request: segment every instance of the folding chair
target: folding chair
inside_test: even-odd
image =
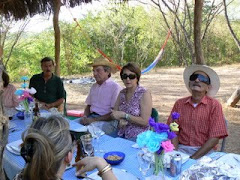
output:
[[[226,137],[222,139],[222,142],[220,152],[224,152],[226,140]],[[225,122],[226,126],[227,128],[228,126],[228,122],[226,118],[224,117]]]
[[[154,118],[155,122],[159,122],[159,116],[158,111],[154,108],[152,108],[152,110],[151,117]]]

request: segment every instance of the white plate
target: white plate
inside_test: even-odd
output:
[[[24,111],[25,110],[23,106],[20,105],[14,108],[19,111]]]
[[[133,174],[127,172],[124,170],[119,169],[115,168],[113,168],[113,171],[114,175],[118,178],[116,179],[123,180],[137,180],[137,176],[136,178]],[[89,175],[88,177],[93,178],[95,180],[102,180],[102,178],[101,177],[97,175],[98,171],[96,172],[95,172]],[[82,179],[85,180],[87,180],[87,178]]]
[[[71,131],[80,132],[87,132],[88,128],[87,130],[87,126],[83,126],[78,124],[75,122],[71,122],[70,124],[69,122],[70,128]]]
[[[51,116],[51,112],[45,111],[44,112],[40,112],[40,117],[47,118],[50,116]]]
[[[10,143],[6,145],[6,149],[10,152],[16,155],[20,155],[20,151],[21,149],[20,145],[22,144],[22,140],[21,139]]]
[[[16,127],[16,124],[13,122],[9,121],[9,130],[10,130]]]

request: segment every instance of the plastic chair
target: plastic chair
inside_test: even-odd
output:
[[[152,108],[152,110],[151,117],[154,118],[155,122],[159,122],[159,116],[158,111],[154,108]]]
[[[226,136],[225,138],[223,138],[221,147],[220,152],[224,152],[226,140]],[[226,126],[227,128],[228,126],[228,122],[226,118],[224,117],[225,122]]]
[[[64,90],[64,106],[63,115],[66,116],[67,116],[67,106],[66,108],[67,95],[66,90]]]

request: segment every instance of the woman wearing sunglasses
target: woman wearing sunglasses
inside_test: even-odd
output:
[[[15,180],[60,180],[66,168],[70,163],[73,157],[73,152],[75,144],[74,137],[70,134],[68,122],[61,116],[51,116],[48,118],[41,118],[34,122],[29,129],[22,134],[23,143],[21,150],[21,155],[27,163],[25,167],[17,176],[16,174]],[[75,164],[78,170],[83,166],[85,167],[79,172],[81,173],[92,170],[96,168],[99,170],[99,173],[104,180],[115,180],[115,176],[114,176],[110,166],[104,159],[97,157],[91,157],[83,159]]]
[[[112,112],[112,118],[119,120],[119,127],[118,136],[135,141],[138,134],[148,129],[148,120],[151,115],[152,105],[152,98],[150,92],[143,87],[142,88],[139,84],[141,74],[141,70],[135,63],[129,63],[121,69],[120,76],[126,88],[120,92],[113,111]]]

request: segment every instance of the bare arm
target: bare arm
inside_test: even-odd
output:
[[[87,105],[84,110],[84,116],[86,116],[86,117],[90,115],[90,109],[91,105]]]
[[[133,123],[145,126],[148,124],[149,117],[151,116],[152,104],[152,99],[151,95],[149,91],[146,91],[141,99],[140,105],[141,109],[141,113],[139,117],[138,116],[134,116],[129,114],[129,121],[131,121]],[[113,118],[118,120],[123,119],[126,117],[126,113],[122,111],[118,111],[119,103],[119,98],[118,98],[115,105],[114,110],[112,112],[112,116]]]
[[[115,111],[116,109],[116,112],[119,108],[120,102],[120,94],[119,94],[116,101],[114,108]]]
[[[193,154],[190,158],[195,159],[201,158],[203,156],[209,152],[212,148],[218,144],[219,140],[219,138],[210,138],[197,152]]]
[[[175,148],[175,150],[179,150],[178,149],[179,142],[178,137],[175,137],[175,138],[171,140],[171,141]]]

